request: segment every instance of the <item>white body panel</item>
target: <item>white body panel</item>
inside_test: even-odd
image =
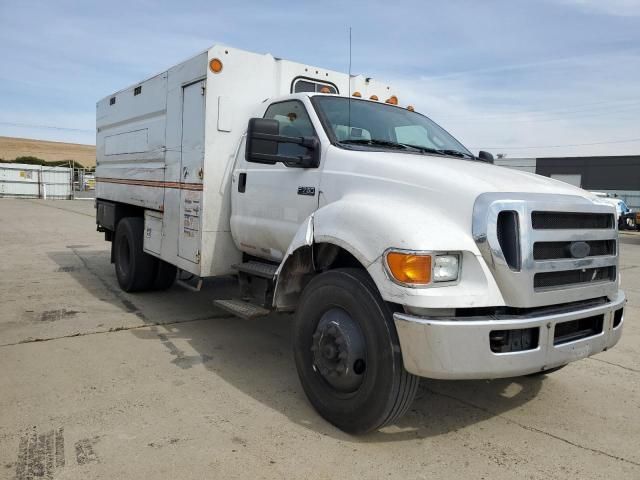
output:
[[[102,99],[97,105],[97,151],[96,198],[128,204],[159,212],[162,218],[161,258],[197,275],[210,276],[231,273],[231,266],[240,260],[240,251],[232,239],[230,226],[232,173],[237,159],[242,156],[241,147],[249,118],[263,112],[267,99],[289,94],[296,81],[308,79],[335,87],[342,95],[357,90],[364,96],[377,95],[383,99],[395,94],[388,85],[360,76],[354,76],[349,83],[349,75],[223,46],[215,47],[149,79]],[[208,68],[209,60],[219,58],[223,64],[222,72],[215,74]],[[281,258],[286,250],[281,236],[278,248],[268,254],[268,258]],[[290,209],[285,213],[290,222],[301,222],[305,219]],[[295,233],[296,227],[291,225],[287,231]],[[203,97],[198,98],[198,89],[202,87]],[[307,215],[315,209],[305,208]]]

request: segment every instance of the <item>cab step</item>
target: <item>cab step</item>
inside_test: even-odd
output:
[[[227,299],[223,300],[214,300],[214,305],[236,316],[246,319],[253,319],[269,315],[272,311],[268,309],[241,299]]]
[[[274,264],[266,263],[255,261],[250,261],[240,264],[234,265],[233,268],[240,272],[253,276],[259,277],[271,280],[273,280],[275,276],[278,266]]]

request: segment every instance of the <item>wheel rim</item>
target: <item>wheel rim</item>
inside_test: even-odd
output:
[[[340,308],[332,308],[323,314],[313,335],[311,350],[313,354],[313,368],[331,388],[341,393],[351,393],[357,390],[363,382],[366,369],[366,345],[365,338],[357,322],[344,310]]]

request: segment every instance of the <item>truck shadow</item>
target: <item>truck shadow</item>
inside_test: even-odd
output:
[[[107,252],[75,249],[73,253],[84,267],[68,270],[70,274],[93,295],[118,307],[119,311],[137,315],[139,328],[131,328],[130,333],[141,340],[159,342],[166,348],[168,365],[157,367],[186,369],[203,368],[245,394],[309,430],[347,442],[368,443],[398,441],[432,437],[453,432],[516,409],[535,397],[541,388],[543,377],[530,377],[484,381],[448,381],[422,380],[417,397],[407,414],[394,424],[372,434],[356,437],[343,433],[322,419],[309,404],[298,380],[291,348],[291,318],[286,315],[275,315],[255,320],[232,319],[212,306],[213,298],[229,298],[237,287],[231,279],[218,279],[207,282],[201,292],[192,292],[176,286],[165,292],[129,294],[120,291]],[[70,252],[52,252],[49,256],[62,267],[70,262]]]

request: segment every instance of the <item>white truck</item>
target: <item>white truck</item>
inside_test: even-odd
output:
[[[546,373],[614,346],[621,337],[625,296],[619,289],[618,242],[614,208],[568,184],[492,165],[492,155],[481,151],[477,158],[442,128],[410,106],[401,106],[395,89],[381,82],[218,45],[162,73],[109,96],[97,103],[97,225],[112,244],[112,258],[121,289],[130,292],[169,288],[177,278],[191,277],[194,289],[207,277],[236,274],[240,285],[238,297],[215,302],[240,317],[253,318],[276,312],[294,312],[294,356],[301,383],[311,403],[324,418],[347,432],[360,433],[379,428],[403,414],[412,402],[420,377],[440,379],[483,379]]]

